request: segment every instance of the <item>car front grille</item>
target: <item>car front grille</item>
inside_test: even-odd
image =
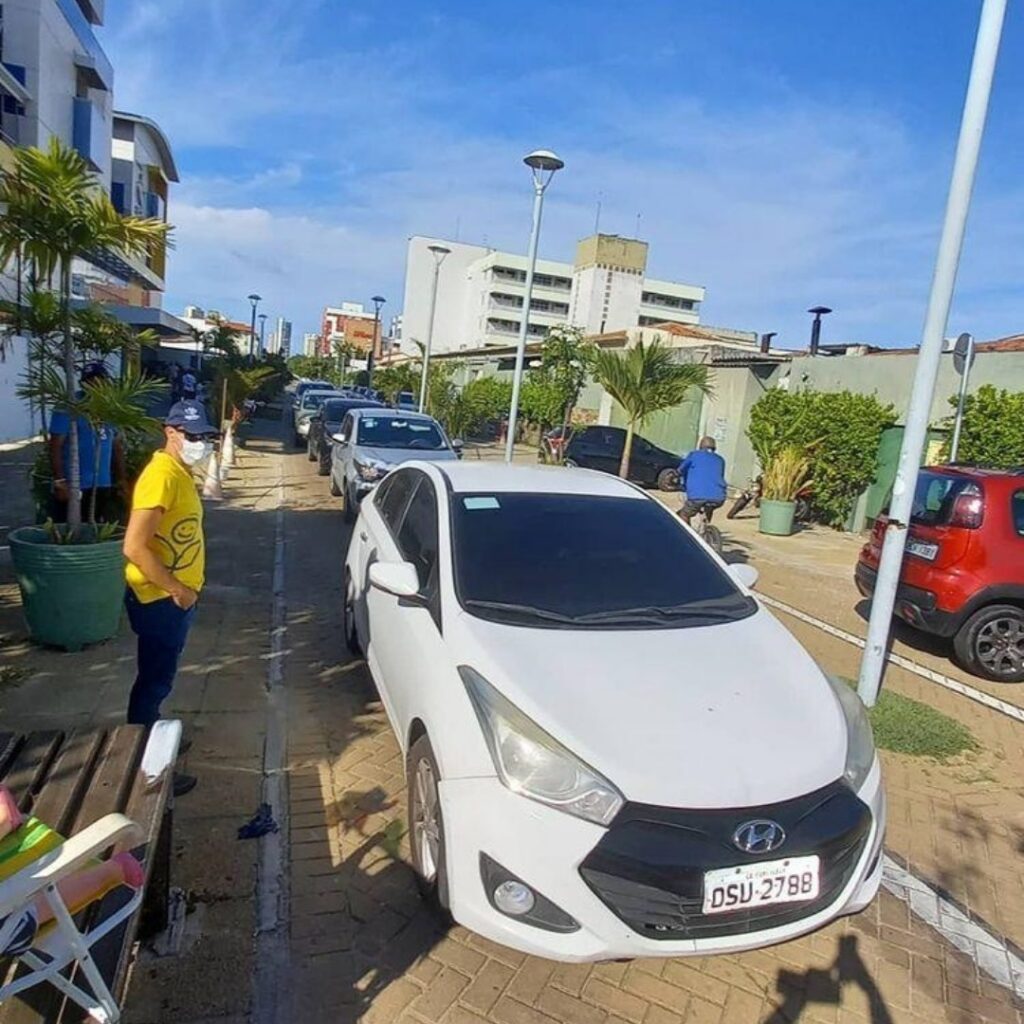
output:
[[[579,869],[584,880],[607,907],[636,932],[650,938],[668,940],[697,939],[744,934],[781,926],[807,917],[829,906],[850,880],[871,831],[871,811],[842,781],[805,796],[776,805],[728,810],[688,810],[627,804]],[[713,869],[817,853],[821,860],[820,895],[812,901],[780,904],[713,915],[702,914],[704,872]],[[731,839],[738,825],[755,818],[767,818],[782,825],[788,836],[782,847],[768,854],[752,855],[738,851]]]

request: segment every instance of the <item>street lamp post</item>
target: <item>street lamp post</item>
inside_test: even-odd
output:
[[[265,326],[268,314],[262,313],[258,315],[258,320],[260,321],[259,342],[261,355],[265,350]]]
[[[431,298],[429,310],[427,334],[423,360],[418,408],[421,413],[425,411],[428,377],[428,371],[431,352],[440,268],[442,263],[451,250],[443,245],[433,244],[427,247],[434,260],[434,266]]]
[[[984,0],[980,19],[945,212],[905,426],[880,559],[858,684],[858,694],[868,708],[876,703],[886,661],[889,634],[920,467],[926,443],[932,402],[944,346],[944,337],[953,294],[1004,21],[1007,0]]]
[[[256,322],[257,312],[256,312],[258,304],[261,300],[261,296],[254,293],[248,296],[252,309],[250,335],[250,355],[255,356],[256,352],[256,332],[255,328]]]
[[[374,330],[367,367],[367,387],[372,388],[373,377],[375,362],[377,344],[380,330],[380,315],[381,307],[385,304],[386,299],[380,295],[372,296],[372,301],[374,305]]]
[[[809,354],[813,356],[818,354],[820,344],[821,322],[822,316],[832,312],[831,308],[823,306],[816,306],[811,308],[807,311],[815,316],[812,324]]]
[[[512,393],[507,428],[505,461],[511,463],[513,456],[516,425],[524,365],[534,273],[536,264],[544,194],[555,173],[564,167],[564,163],[553,151],[537,150],[524,157],[524,163],[531,168],[534,188],[534,205],[525,284],[525,290],[517,349]]]

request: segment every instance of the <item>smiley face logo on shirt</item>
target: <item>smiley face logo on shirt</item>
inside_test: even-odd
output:
[[[202,549],[202,540],[198,516],[187,516],[175,523],[168,536],[157,534],[155,539],[163,545],[170,556],[170,561],[165,564],[173,572],[189,568],[195,563]]]

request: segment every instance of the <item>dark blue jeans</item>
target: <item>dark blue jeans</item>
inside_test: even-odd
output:
[[[179,661],[197,605],[186,611],[179,608],[170,597],[144,604],[128,588],[125,600],[130,625],[137,638],[137,675],[130,694],[127,717],[128,723],[152,726],[160,717],[161,703],[171,692]]]

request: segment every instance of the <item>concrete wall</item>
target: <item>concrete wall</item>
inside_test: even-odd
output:
[[[855,392],[876,395],[881,402],[894,404],[901,420],[908,404],[916,363],[916,353],[833,357],[797,357],[789,366],[789,387],[833,391],[849,390]],[[969,390],[973,392],[984,383],[1011,391],[1024,391],[1024,353],[1006,353],[982,352],[977,355],[969,379]],[[960,381],[953,367],[951,353],[943,357],[931,413],[931,422],[936,425],[953,412],[948,399],[957,393]]]
[[[34,436],[40,432],[39,416],[33,417],[28,404],[16,396],[16,387],[20,383],[27,368],[27,342],[24,338],[13,337],[8,341],[5,357],[0,363],[0,443],[18,441]]]

